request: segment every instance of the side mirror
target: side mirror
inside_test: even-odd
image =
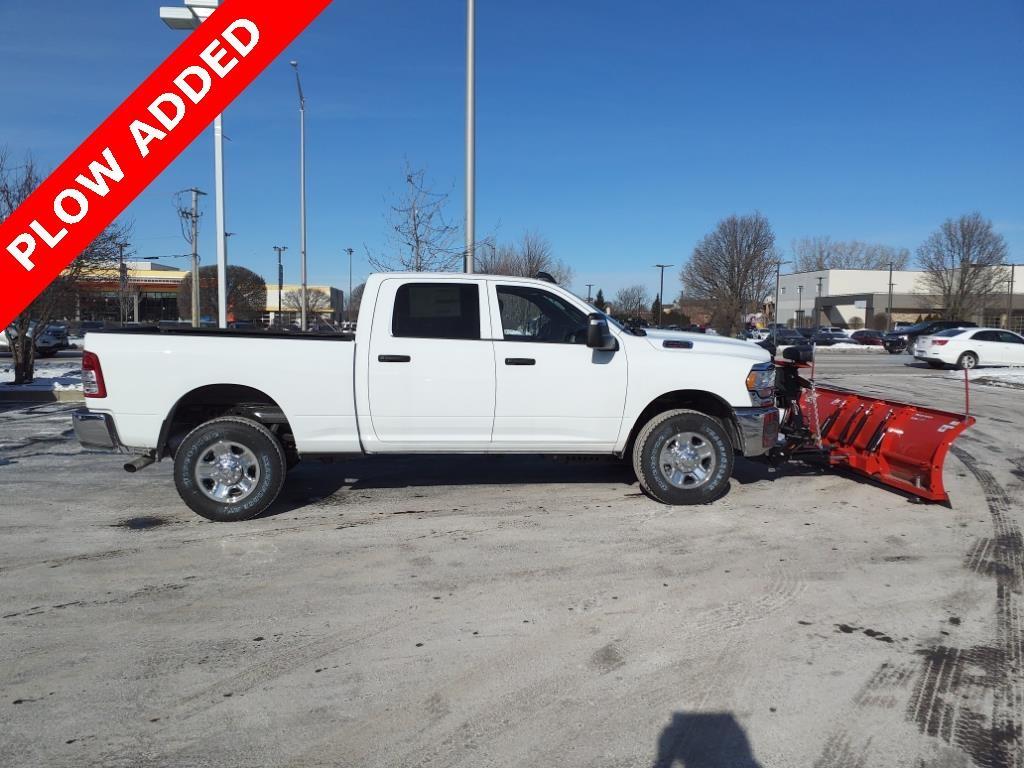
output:
[[[615,351],[618,347],[617,341],[611,332],[608,326],[607,319],[602,315],[598,313],[593,313],[589,315],[589,323],[587,331],[587,339],[586,344],[589,348],[601,351]]]

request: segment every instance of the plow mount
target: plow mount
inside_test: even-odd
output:
[[[782,410],[779,444],[772,454],[773,461],[800,459],[848,470],[929,502],[949,502],[943,483],[943,465],[950,446],[961,433],[976,421],[972,416],[897,401],[872,397],[833,387],[818,386],[800,374],[809,367],[810,351],[792,349],[793,358],[777,362],[776,392],[779,406]]]

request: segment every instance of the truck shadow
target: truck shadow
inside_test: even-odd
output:
[[[692,713],[676,712],[659,737],[656,757],[652,768],[672,768],[677,765],[683,768],[760,768],[760,764],[755,758],[745,731],[732,714],[727,712]]]
[[[291,512],[318,500],[329,497],[343,488],[350,491],[475,485],[502,487],[545,483],[620,484],[626,492],[637,482],[630,465],[605,456],[564,459],[535,455],[433,455],[370,456],[329,463],[314,460],[302,462],[290,472],[280,498],[263,517]]]

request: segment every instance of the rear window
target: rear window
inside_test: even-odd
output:
[[[392,334],[397,337],[458,339],[480,339],[480,309],[479,286],[474,283],[408,283],[399,287],[396,293],[393,315]]]
[[[954,328],[952,329],[948,329],[934,334],[934,336],[941,337],[954,337],[965,333],[965,330],[961,328]]]

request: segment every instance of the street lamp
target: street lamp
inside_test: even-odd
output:
[[[660,269],[660,286],[658,298],[659,314],[657,327],[661,329],[664,315],[663,299],[664,279],[664,272],[665,268],[675,266],[672,264],[657,264],[653,267]]]
[[[345,303],[346,315],[346,321],[351,322],[351,317],[350,304],[352,296],[352,257],[354,252],[353,248],[349,247],[343,250],[348,254],[349,260],[349,279],[348,292]]]
[[[227,249],[225,229],[225,198],[222,115],[218,114],[214,121],[215,181],[215,212],[217,240],[218,325],[221,329],[226,327],[227,302],[226,297],[227,282],[226,277]],[[159,16],[169,28],[181,31],[190,31],[195,29],[215,11],[220,0],[184,0],[184,7],[160,7]]]
[[[277,323],[279,327],[282,327],[282,306],[283,284],[283,272],[282,253],[287,250],[287,246],[272,246],[277,253],[278,267],[278,302]]]
[[[294,60],[289,62],[295,72],[295,76],[299,101],[300,127],[300,240],[301,262],[301,289],[300,293],[301,317],[300,327],[302,331],[307,330],[307,259],[306,236],[306,197],[305,158],[305,100],[298,69],[298,62]]]
[[[466,77],[466,140],[465,219],[465,251],[464,272],[474,273],[475,205],[475,4],[474,0],[467,0]]]

